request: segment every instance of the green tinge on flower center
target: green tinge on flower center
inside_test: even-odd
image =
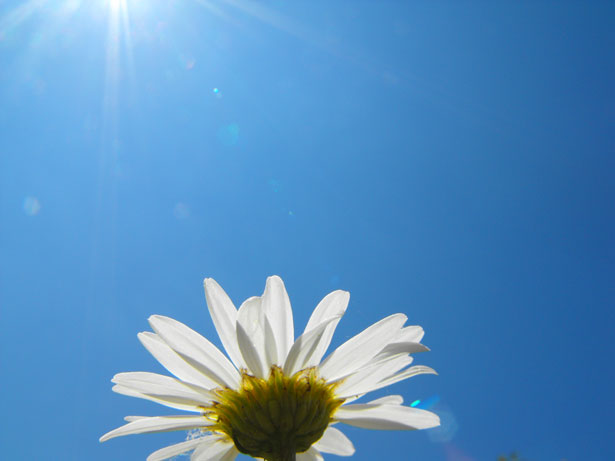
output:
[[[205,409],[205,415],[216,423],[210,429],[224,433],[230,437],[239,451],[253,457],[263,458],[269,461],[283,461],[295,459],[295,454],[308,450],[312,444],[319,440],[330,423],[334,412],[343,403],[343,399],[336,398],[333,392],[336,384],[328,384],[318,376],[316,369],[312,368],[301,371],[292,376],[285,376],[279,367],[273,365],[268,380],[255,377],[243,372],[240,390],[225,389],[215,391],[220,399]]]

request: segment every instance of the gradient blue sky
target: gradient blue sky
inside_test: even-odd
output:
[[[218,341],[206,309],[201,283],[207,275],[219,281],[236,303],[262,292],[266,276],[277,273],[286,281],[299,331],[320,298],[337,287],[351,291],[351,304],[334,338],[335,345],[387,314],[402,312],[426,329],[425,343],[433,350],[416,361],[436,368],[440,376],[420,376],[393,387],[409,401],[432,399],[445,424],[441,430],[407,433],[348,429],[358,460],[487,461],[517,450],[530,461],[613,460],[615,455],[613,439],[615,208],[615,3],[595,1],[456,1],[54,0],[0,0],[0,384],[2,460],[143,460],[150,451],[185,438],[183,433],[134,436],[99,444],[98,436],[121,424],[124,414],[168,414],[168,409],[111,393],[110,378],[119,371],[163,371],[136,340],[151,313],[170,315]]]

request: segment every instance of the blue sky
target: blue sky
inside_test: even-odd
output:
[[[533,461],[612,460],[613,382],[614,233],[615,6],[612,2],[542,1],[345,1],[151,0],[5,0],[0,3],[0,367],[2,412],[0,439],[4,459],[139,460],[156,449],[186,437],[181,433],[134,436],[99,444],[98,436],[122,423],[123,415],[162,415],[167,409],[111,393],[110,377],[121,371],[163,371],[136,340],[152,313],[178,318],[217,342],[202,293],[202,278],[214,277],[237,303],[262,292],[266,276],[277,273],[285,280],[295,312],[296,330],[302,329],[314,306],[326,293],[339,288],[352,292],[350,306],[333,339],[336,345],[384,316],[401,311],[427,331],[424,342],[433,350],[416,360],[439,371],[439,376],[420,376],[393,386],[408,401],[431,400],[445,423],[441,430],[408,433],[347,430],[357,449],[354,459],[482,461],[516,450]]]

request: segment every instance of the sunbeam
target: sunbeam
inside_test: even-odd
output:
[[[104,145],[113,146],[117,144],[118,109],[120,79],[126,76],[130,84],[133,84],[134,72],[130,27],[130,21],[128,4],[126,0],[108,0],[108,14],[107,33],[105,47],[106,51],[105,64],[105,83],[103,95],[103,150],[108,150]],[[126,56],[121,56],[123,50]]]
[[[0,18],[0,39],[1,39],[7,36],[14,30],[21,25],[33,15],[45,6],[48,2],[48,0],[30,0],[25,3],[16,7],[12,10],[5,14],[4,18]]]

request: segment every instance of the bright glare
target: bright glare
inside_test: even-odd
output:
[[[117,10],[121,8],[119,7],[122,7],[125,0],[109,0],[110,8],[113,10]]]

